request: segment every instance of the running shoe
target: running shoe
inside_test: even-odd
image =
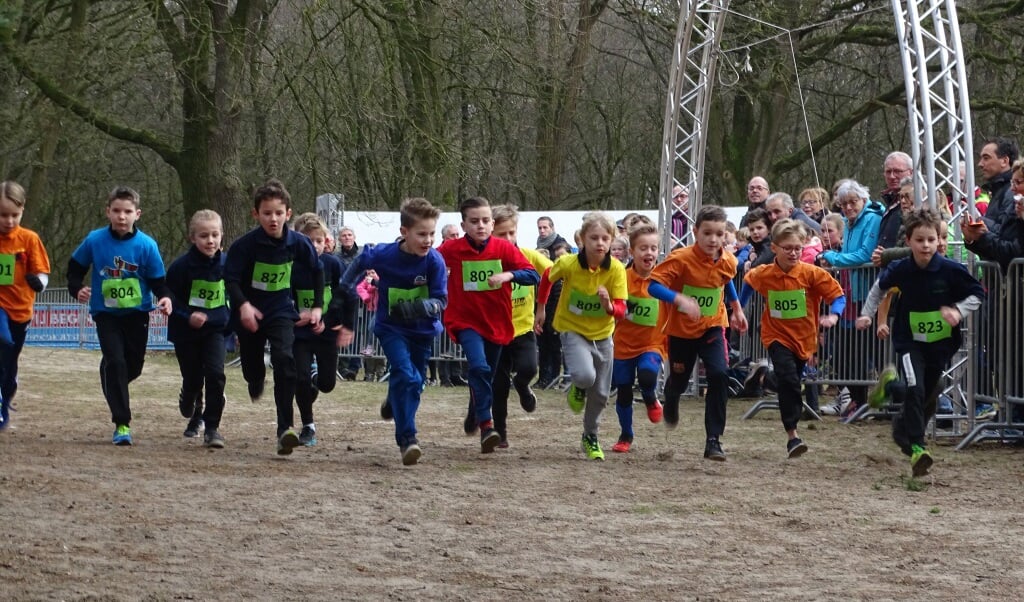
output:
[[[480,441],[481,445],[481,453],[492,453],[501,441],[501,435],[491,426],[482,424]]]
[[[911,464],[913,477],[919,477],[927,475],[933,463],[933,459],[929,451],[921,445],[912,445]]]
[[[808,451],[808,447],[799,437],[788,440],[787,445],[787,450],[788,458],[796,458]]]
[[[659,400],[654,400],[653,403],[646,405],[647,415],[651,423],[660,423],[663,417],[663,407]]]
[[[580,414],[584,409],[586,401],[586,390],[578,388],[575,384],[571,384],[567,394],[568,405],[574,414]]]
[[[612,447],[612,451],[616,453],[627,453],[631,451],[632,440],[620,438]]]
[[[671,399],[666,398],[663,408],[663,417],[666,427],[673,430],[678,425],[679,419],[679,398]]]
[[[601,448],[596,435],[590,435],[584,434],[581,439],[581,447],[589,460],[604,460],[604,454]]]
[[[133,441],[129,426],[125,425],[118,425],[113,433],[112,442],[114,445],[121,446],[133,446]]]
[[[537,398],[535,394],[531,389],[527,388],[526,395],[520,394],[520,404],[524,411],[531,414],[536,408],[537,402]]]
[[[727,459],[726,455],[722,449],[720,442],[717,438],[707,439],[703,458],[715,461],[723,462]]]
[[[282,432],[277,441],[277,455],[290,455],[295,447],[300,446],[300,441],[298,436],[293,429],[287,429],[286,431]]]
[[[204,422],[200,416],[193,416],[188,423],[184,432],[183,431],[183,436],[187,438],[194,438],[199,436],[199,432],[204,426]]]
[[[421,449],[416,442],[413,442],[401,449],[402,464],[406,466],[416,465],[422,454]]]
[[[215,429],[206,429],[204,433],[204,446],[208,448],[213,448],[220,449],[225,447],[225,438]]]
[[[315,446],[317,442],[315,427],[308,425],[304,425],[299,435],[299,441],[303,446],[310,447]]]
[[[867,398],[867,402],[870,407],[874,409],[881,409],[890,401],[891,397],[887,386],[898,378],[896,367],[889,365],[881,372],[877,383],[869,392]]]

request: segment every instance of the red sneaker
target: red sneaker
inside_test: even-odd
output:
[[[659,400],[655,400],[654,403],[646,406],[648,417],[651,423],[657,423],[661,422],[663,415],[663,407]]]
[[[618,453],[628,453],[631,448],[631,442],[626,440],[618,440],[612,447],[612,451]]]

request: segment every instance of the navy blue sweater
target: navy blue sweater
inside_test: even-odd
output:
[[[168,320],[168,337],[171,342],[187,342],[201,337],[210,332],[226,330],[230,315],[223,279],[224,256],[219,250],[211,259],[192,245],[186,253],[175,260],[168,269],[166,283],[173,296],[173,311]],[[193,329],[189,324],[189,318],[193,312],[204,312],[207,316],[207,322],[199,329]]]
[[[229,249],[224,272],[224,278],[233,313],[237,315],[239,308],[247,301],[263,314],[263,321],[280,318],[297,320],[299,316],[293,300],[291,280],[295,265],[299,264],[313,275],[314,307],[323,307],[323,273],[316,251],[307,237],[293,231],[285,225],[281,238],[271,238],[259,227],[238,238]]]

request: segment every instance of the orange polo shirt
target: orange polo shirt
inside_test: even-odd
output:
[[[787,274],[774,262],[769,265],[758,266],[747,273],[743,280],[765,298],[765,307],[762,314],[761,331],[762,343],[766,349],[772,342],[777,341],[803,359],[808,360],[818,348],[819,311],[822,301],[830,303],[844,294],[840,285],[826,270],[799,261]]]
[[[681,292],[696,299],[701,309],[701,317],[696,321],[674,308],[668,310],[669,316],[664,330],[668,335],[688,339],[700,338],[709,328],[729,326],[724,298],[724,286],[736,276],[737,260],[731,253],[724,253],[717,259],[708,256],[694,244],[674,251],[661,263],[654,268],[650,278],[677,292]]]
[[[647,289],[650,278],[643,278],[631,267],[626,269],[626,281],[628,293],[626,316],[616,324],[614,335],[614,359],[624,360],[634,358],[646,352],[658,352],[665,360],[667,338],[664,333],[664,326],[673,307],[650,296]]]
[[[24,277],[29,274],[50,274],[50,263],[47,253],[38,235],[33,231],[17,226],[10,233],[0,236],[0,305],[8,314],[12,322],[26,322],[31,320],[36,293],[28,285]]]

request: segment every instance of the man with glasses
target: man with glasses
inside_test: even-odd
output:
[[[899,235],[902,223],[902,215],[899,202],[900,183],[904,178],[913,177],[914,171],[911,157],[904,152],[894,151],[887,156],[884,162],[883,172],[886,188],[880,195],[881,201],[885,208],[879,228],[878,247],[885,249],[896,247],[900,244]]]
[[[741,220],[740,227],[746,226],[747,220],[747,215],[754,209],[764,208],[764,204],[770,193],[770,189],[765,178],[759,176],[755,176],[748,182],[747,189],[748,211]]]

